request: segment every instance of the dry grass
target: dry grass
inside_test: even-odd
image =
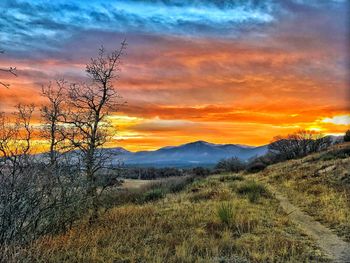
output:
[[[168,194],[164,199],[141,205],[129,204],[114,208],[102,217],[95,225],[91,226],[84,222],[63,235],[42,238],[24,249],[16,248],[11,261],[20,262],[182,262],[316,262],[325,262],[326,260],[320,251],[288,219],[279,206],[277,201],[270,197],[261,197],[258,203],[251,203],[246,196],[238,194],[234,189],[238,189],[244,184],[246,180],[223,180],[217,176],[194,182],[183,191],[175,194]],[[217,212],[223,202],[231,208],[229,224],[222,222]]]
[[[333,147],[330,151],[311,155],[302,159],[278,164],[268,167],[265,171],[261,172],[254,176],[272,185],[289,198],[291,202],[299,206],[305,211],[319,221],[333,229],[346,240],[350,242],[350,144],[344,144]]]
[[[123,181],[122,187],[124,188],[131,189],[137,189],[141,188],[146,185],[158,182],[160,180],[148,180],[130,179],[123,179],[124,183]]]

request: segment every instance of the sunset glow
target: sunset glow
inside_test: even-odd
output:
[[[192,141],[203,140],[215,143],[232,143],[254,145],[267,144],[275,135],[283,135],[301,129],[316,131],[325,134],[342,134],[350,127],[350,111],[348,33],[348,1],[208,1],[111,1],[108,7],[100,0],[87,1],[53,1],[49,4],[44,0],[24,1],[5,1],[0,2],[1,17],[0,48],[6,51],[0,57],[0,67],[16,66],[18,77],[0,72],[0,79],[11,85],[9,89],[0,87],[0,111],[11,112],[17,103],[34,103],[39,106],[44,101],[40,96],[41,86],[62,77],[70,81],[80,81],[85,79],[85,65],[102,44],[109,50],[119,47],[120,42],[125,38],[128,43],[127,53],[123,60],[120,78],[115,84],[120,94],[127,103],[109,118],[116,132],[109,146],[120,146],[132,151],[156,149],[168,145],[177,145]],[[40,118],[37,112],[36,121]]]

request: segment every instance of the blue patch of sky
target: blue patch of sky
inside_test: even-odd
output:
[[[268,1],[167,1],[109,1],[111,2],[93,0],[89,1],[66,1],[58,0],[54,1],[40,0],[5,0],[0,3],[0,25],[2,29],[0,33],[0,45],[4,48],[23,50],[36,47],[48,47],[55,48],[78,32],[92,30],[112,32],[137,32],[150,34],[198,37],[235,37],[241,28],[251,25],[265,24],[274,21],[272,3]]]
[[[309,19],[316,13],[331,12],[332,8],[345,5],[345,0],[322,1],[314,0],[285,0],[281,1],[271,0],[189,0],[185,1],[175,0],[117,0],[113,1],[99,0],[73,0],[69,1],[63,0],[0,0],[0,48],[15,52],[22,52],[40,50],[58,50],[71,39],[82,33],[97,32],[144,34],[156,36],[175,36],[193,38],[212,38],[235,39],[251,34],[264,37],[268,35],[270,31],[266,30],[266,26],[272,26],[278,28],[284,17],[290,15],[296,19],[300,20],[299,14],[305,13],[304,19]]]

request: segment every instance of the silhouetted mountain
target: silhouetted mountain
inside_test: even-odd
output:
[[[108,149],[119,154],[116,159],[123,161],[125,165],[134,166],[175,167],[208,166],[216,164],[220,160],[225,158],[236,157],[244,161],[254,157],[261,156],[267,152],[267,146],[252,147],[250,146],[230,144],[214,144],[203,141],[194,142],[178,146],[172,146],[164,147],[154,151],[129,152],[121,148]]]

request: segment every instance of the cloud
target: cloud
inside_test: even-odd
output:
[[[350,125],[350,115],[342,115],[340,116],[335,116],[331,118],[325,118],[321,120],[321,122],[326,123],[330,123],[338,125]]]
[[[68,4],[64,1],[53,1],[49,2],[40,0],[29,1],[17,0],[5,0],[0,3],[0,8],[2,15],[0,19],[2,44],[6,49],[23,52],[29,49],[47,49],[52,51],[58,49],[62,43],[67,42],[74,35],[87,30],[96,30],[108,32],[133,32],[153,34],[179,35],[196,37],[217,36],[235,37],[243,29],[247,29],[255,25],[270,23],[273,19],[270,2],[256,1],[249,1],[238,4],[231,0],[226,3],[219,1],[188,1],[184,2],[176,1],[109,1],[107,5],[104,1],[76,1]]]
[[[201,124],[190,121],[178,120],[163,120],[158,117],[155,117],[155,118],[147,120],[129,127],[130,130],[132,130],[140,132],[150,132],[154,133],[161,132],[179,132],[190,131],[194,129],[199,129],[201,128]]]
[[[0,79],[12,84],[10,90],[0,89],[1,110],[11,111],[15,103],[42,102],[39,93],[41,85],[63,76],[70,81],[83,81],[86,77],[84,66],[102,44],[109,50],[116,49],[125,37],[128,42],[127,54],[123,59],[120,80],[114,84],[129,106],[120,109],[119,116],[112,122],[117,124],[118,138],[123,140],[122,145],[145,148],[168,144],[170,139],[176,144],[197,139],[205,139],[223,143],[230,138],[231,142],[258,144],[268,142],[271,137],[277,134],[290,132],[297,128],[320,127],[327,132],[342,132],[344,120],[330,116],[343,116],[350,112],[350,98],[348,69],[350,57],[348,50],[348,1],[287,0],[283,1],[203,0],[162,0],[156,1],[136,0],[107,1],[97,0],[83,1],[5,0],[0,2],[1,47],[7,51],[0,58],[0,67],[9,65],[18,67],[18,78],[1,74]],[[252,135],[252,130],[259,130],[259,135]]]

